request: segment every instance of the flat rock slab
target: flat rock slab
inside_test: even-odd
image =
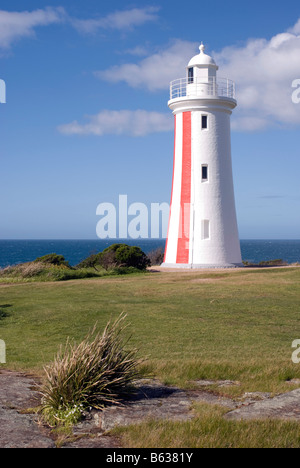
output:
[[[17,373],[5,371],[1,371],[0,376],[0,448],[51,448],[55,447],[53,440],[45,434],[43,428],[38,425],[36,414],[22,414],[22,410],[38,406],[40,401],[38,392],[36,390],[36,383],[31,377]]]
[[[106,407],[103,411],[92,411],[83,422],[76,426],[75,430],[75,434],[80,434],[95,431],[97,427],[99,431],[105,432],[119,426],[125,426],[142,422],[148,419],[165,419],[175,421],[186,421],[192,419],[194,415],[192,408],[193,402],[203,402],[225,406],[229,409],[237,408],[237,404],[231,400],[200,390],[184,390],[174,387],[164,386],[158,381],[146,379],[137,383],[137,392],[125,401],[119,406]]]
[[[201,385],[195,390],[184,390],[174,387],[164,386],[161,382],[150,379],[144,379],[136,383],[136,392],[119,406],[108,407],[101,411],[92,410],[83,421],[75,426],[73,431],[74,439],[65,442],[62,448],[121,448],[120,440],[116,437],[108,435],[107,431],[119,426],[124,426],[145,421],[146,419],[182,421],[186,421],[194,418],[193,402],[202,402],[224,406],[229,412],[224,416],[230,420],[275,418],[300,420],[300,389],[272,398],[267,394],[255,393],[245,394],[242,401],[234,401],[228,398],[221,397],[205,390]],[[55,448],[55,441],[51,438],[49,430],[38,423],[38,417],[33,412],[29,414],[23,411],[40,405],[40,396],[35,378],[24,374],[0,370],[0,448]],[[235,383],[225,381],[229,386]]]
[[[270,399],[267,399],[253,403],[247,406],[243,406],[226,414],[225,418],[229,420],[247,420],[256,419],[277,418],[289,420],[300,420],[300,389],[295,390]]]
[[[92,435],[83,437],[76,440],[72,442],[68,442],[64,444],[62,448],[66,449],[69,448],[105,448],[109,449],[116,448],[114,449],[121,448],[118,438],[110,436],[100,434],[98,435]]]
[[[226,380],[196,380],[191,382],[200,387],[207,387],[212,386],[223,387],[236,386],[240,386],[240,382],[236,381]]]

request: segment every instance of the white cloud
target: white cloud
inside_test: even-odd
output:
[[[0,48],[7,49],[11,46],[13,42],[24,37],[35,36],[35,28],[39,26],[44,26],[63,21],[65,17],[65,11],[62,7],[54,8],[48,7],[48,8],[31,11],[15,12],[0,10]]]
[[[84,20],[70,17],[63,7],[50,7],[29,11],[8,11],[0,10],[0,48],[7,49],[17,40],[22,38],[35,36],[35,29],[40,26],[44,26],[61,22],[67,22],[73,26],[77,31],[90,34],[97,32],[99,28],[106,29],[112,29],[121,31],[130,30],[134,27],[143,25],[147,22],[156,21],[158,17],[157,14],[160,8],[150,6],[142,8],[134,8],[121,11],[117,11],[101,18],[96,18]]]
[[[213,55],[218,64],[222,75],[227,76],[235,81],[237,86],[238,109],[234,111],[233,128],[237,130],[257,130],[269,127],[279,127],[300,124],[300,106],[292,103],[292,83],[296,78],[300,78],[300,38],[297,34],[300,29],[300,19],[297,24],[287,32],[280,33],[268,40],[264,39],[250,40],[244,47],[226,47],[219,53]]]
[[[288,33],[289,32],[293,34],[300,34],[300,17],[297,22],[292,28],[288,29]]]
[[[79,32],[87,34],[94,34],[100,29],[130,30],[134,27],[143,25],[147,22],[156,21],[158,17],[156,13],[159,11],[159,7],[145,7],[143,8],[134,8],[121,11],[117,11],[108,15],[105,17],[82,20],[83,19],[69,18],[72,24]]]
[[[125,53],[130,55],[139,56],[139,57],[148,55],[148,51],[147,48],[139,45],[131,49],[127,49],[125,52]]]
[[[167,89],[171,80],[181,77],[185,72],[185,68],[189,60],[194,54],[198,44],[176,39],[172,44],[152,55],[141,60],[138,64],[130,63],[124,64],[119,66],[115,66],[103,71],[98,71],[94,73],[98,78],[112,82],[118,82],[125,81],[129,86],[136,87],[143,87],[153,91]]]
[[[295,25],[287,31],[281,32],[268,40],[264,38],[251,39],[244,45],[239,47],[235,46],[226,47],[218,53],[208,52],[213,55],[219,67],[219,77],[224,76],[236,81],[238,106],[233,115],[233,129],[239,130],[255,131],[273,126],[300,125],[300,104],[292,103],[292,82],[300,76],[300,18]],[[136,63],[126,63],[106,70],[94,72],[98,78],[112,82],[125,82],[130,86],[144,88],[151,91],[155,91],[168,88],[170,81],[185,75],[185,68],[190,58],[197,53],[197,44],[176,39],[172,44]]]
[[[108,110],[102,110],[98,115],[87,116],[88,122],[84,124],[80,124],[76,121],[58,127],[59,132],[66,135],[92,135],[101,136],[106,134],[123,135],[128,135],[136,137],[143,136],[152,133],[163,132],[172,130],[173,126],[173,120],[171,115],[157,112],[150,112],[143,110],[120,110],[116,111]]]

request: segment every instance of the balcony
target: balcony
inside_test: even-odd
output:
[[[183,78],[172,81],[170,85],[170,100],[184,97],[197,98],[209,98],[213,97],[218,98],[226,97],[225,98],[235,99],[235,82],[226,78],[217,78],[213,77],[208,79],[198,78]]]

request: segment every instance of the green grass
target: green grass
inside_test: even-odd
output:
[[[196,379],[237,380],[241,385],[214,390],[236,398],[246,392],[262,392],[280,393],[296,388],[285,381],[300,377],[300,366],[292,363],[292,342],[300,337],[300,267],[276,268],[202,272],[167,272],[73,280],[65,282],[42,282],[7,284],[0,284],[0,338],[7,343],[7,368],[30,370],[41,374],[43,366],[54,359],[60,345],[65,343],[67,336],[80,342],[96,322],[99,329],[103,328],[109,319],[118,317],[122,312],[127,314],[130,324],[127,333],[132,335],[131,344],[139,349],[139,355],[147,360],[145,371],[167,383],[191,388]]]
[[[189,449],[198,448],[272,448],[276,447],[285,448],[300,448],[300,438],[299,423],[275,420],[239,421],[228,421],[224,419],[225,409],[219,406],[204,404],[196,404],[194,419],[185,422],[159,421],[149,420],[144,423],[114,430],[113,434],[122,437],[124,445],[129,448],[185,448]]]
[[[141,270],[133,267],[127,267],[117,266],[106,269],[99,266],[96,268],[89,267],[75,268],[65,265],[60,265],[50,264],[46,262],[40,262],[36,261],[5,268],[6,269],[0,269],[0,284],[24,283],[58,281],[66,281],[74,279],[98,278],[106,276],[112,276],[128,274],[136,274],[141,273]]]
[[[277,369],[275,381],[300,376],[298,366],[291,364],[292,340],[299,338],[299,290],[300,268],[286,268],[282,269],[201,273],[151,273],[61,282],[10,284],[0,285],[0,308],[6,315],[0,321],[0,337],[6,341],[8,366],[29,369],[39,369],[50,360],[68,336],[80,341],[96,322],[101,329],[111,317],[115,318],[123,312],[128,315],[133,344],[139,348],[142,356],[147,357],[152,370],[171,383],[184,384],[196,378],[225,378],[236,379],[240,376],[249,382],[262,373],[268,376],[259,386],[265,389],[267,382],[273,381],[272,372]]]

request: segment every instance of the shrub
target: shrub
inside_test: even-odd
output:
[[[104,251],[99,254],[98,255],[98,264],[106,270],[113,269],[114,269],[119,266],[119,264],[116,258],[116,254],[115,251],[111,250],[106,250],[108,251]]]
[[[112,244],[101,252],[90,256],[78,264],[76,268],[93,268],[97,270],[97,265],[107,270],[119,269],[120,267],[129,268],[131,267],[140,270],[145,270],[150,265],[150,261],[145,253],[137,246],[130,246],[126,244]]]
[[[140,362],[136,357],[137,350],[126,351],[124,342],[121,335],[125,327],[121,324],[126,317],[122,315],[113,323],[109,322],[102,333],[95,331],[95,327],[79,345],[73,344],[68,340],[65,346],[61,348],[53,363],[45,368],[46,380],[41,389],[43,400],[42,414],[47,423],[54,425],[61,423],[73,423],[81,417],[83,411],[90,407],[100,409],[108,404],[117,403],[125,396],[133,390],[132,384],[135,379],[139,377],[138,365]]]
[[[161,265],[162,262],[163,264],[164,258],[164,252],[163,248],[160,247],[152,251],[148,254],[148,258],[151,265],[152,266],[157,265]]]
[[[96,269],[97,264],[99,264],[99,254],[92,254],[87,258],[81,261],[76,267],[77,269],[86,268],[92,268]]]
[[[17,278],[28,279],[40,276],[44,274],[46,270],[44,264],[39,262],[40,263],[34,263],[31,262],[27,263],[21,264],[14,266],[7,267],[0,271],[0,276],[6,277]]]
[[[103,251],[100,257],[100,264],[104,265],[109,262],[117,266],[133,267],[141,270],[145,270],[150,263],[148,258],[146,254],[142,251],[140,247],[134,246],[130,246],[126,244],[113,244],[107,248]]]
[[[54,265],[49,263],[35,262],[20,264],[12,267],[8,267],[0,271],[0,278],[7,281],[9,280],[18,282],[19,281],[29,282],[34,281],[64,281],[74,279],[81,279],[102,276],[104,275],[91,269],[78,269],[70,268],[65,265]]]
[[[283,266],[287,266],[288,264],[288,263],[281,259],[274,259],[276,260],[272,260],[262,261],[258,263],[254,263],[247,261],[243,261],[244,266],[255,267],[266,267]]]
[[[65,266],[69,268],[70,268],[70,265],[69,264],[62,255],[58,255],[54,253],[37,258],[34,262],[37,263],[49,264],[57,266]]]
[[[287,262],[285,262],[281,259],[274,259],[276,260],[261,261],[259,264],[259,266],[287,266]]]

